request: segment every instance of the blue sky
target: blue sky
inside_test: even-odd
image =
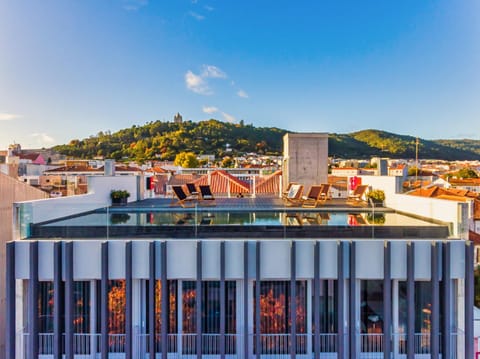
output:
[[[257,126],[274,126],[300,132],[332,132],[343,133],[372,128],[429,139],[446,138],[480,138],[480,2],[476,0],[402,0],[394,1],[352,0],[310,1],[120,0],[0,0],[0,149],[15,141],[26,148],[45,147],[87,137],[106,130],[112,131],[157,120],[171,120],[176,112],[193,121],[215,118],[226,121],[240,121]]]

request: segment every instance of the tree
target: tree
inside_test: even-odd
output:
[[[461,168],[457,173],[457,177],[460,178],[478,178],[478,175],[473,169],[469,168]]]
[[[175,158],[174,163],[176,166],[180,166],[184,168],[195,168],[199,166],[199,162],[193,152],[181,152],[177,154]]]
[[[221,163],[221,166],[224,168],[234,167],[233,166],[234,163],[231,157],[227,156],[225,157],[224,157]]]

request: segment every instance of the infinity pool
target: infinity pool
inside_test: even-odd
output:
[[[306,226],[310,225],[335,226],[367,226],[373,224],[377,226],[430,226],[435,225],[430,222],[396,213],[386,212],[379,212],[375,213],[369,212],[352,213],[344,212],[282,212],[278,211],[236,212],[215,211],[207,212],[137,212],[91,213],[75,217],[43,224],[43,226],[65,226],[69,227],[80,226],[186,226],[220,225],[224,226],[228,225],[263,226]]]

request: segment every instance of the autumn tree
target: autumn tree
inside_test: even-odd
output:
[[[176,155],[174,163],[176,166],[180,166],[184,168],[195,168],[199,166],[199,162],[193,152],[181,152]]]

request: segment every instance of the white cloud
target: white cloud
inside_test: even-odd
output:
[[[43,146],[49,146],[54,144],[55,142],[54,138],[50,136],[45,133],[32,133],[34,134],[29,135],[37,140],[38,145]]]
[[[214,10],[214,7],[207,5],[205,5],[204,8],[205,9],[210,12]]]
[[[205,16],[202,15],[194,12],[190,10],[189,15],[199,21],[201,21],[205,19]]]
[[[210,88],[206,79],[209,78],[223,79],[227,78],[226,73],[219,68],[213,65],[202,65],[202,74],[198,75],[194,73],[190,70],[185,74],[185,80],[187,88],[194,92],[198,94],[205,95],[211,95],[214,93]]]
[[[0,113],[0,121],[7,121],[17,119],[22,117],[21,115],[9,113]]]
[[[203,106],[202,110],[204,113],[211,114],[218,112],[220,110],[216,107],[212,106]]]
[[[185,75],[185,82],[188,89],[198,94],[205,95],[210,95],[213,93],[209,87],[207,83],[203,78],[203,77],[195,74],[191,71],[189,69]]]
[[[242,98],[249,98],[249,96],[245,91],[240,89],[237,93],[238,96]]]
[[[230,123],[232,123],[236,122],[236,118],[233,116],[224,112],[222,112],[222,113],[224,120]]]
[[[203,68],[202,77],[209,78],[219,78],[223,79],[227,78],[227,76],[225,72],[224,72],[219,68],[213,65],[203,65]]]

